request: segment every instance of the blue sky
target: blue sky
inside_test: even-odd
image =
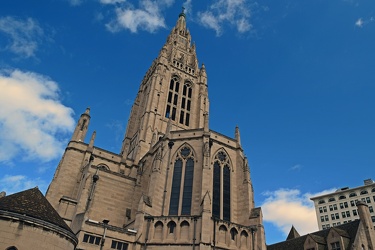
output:
[[[96,146],[119,153],[130,109],[143,76],[165,42],[170,29],[174,26],[182,5],[186,7],[188,27],[196,44],[199,63],[204,63],[208,74],[210,105],[210,128],[233,137],[236,124],[240,127],[242,144],[249,161],[257,206],[262,206],[268,244],[284,240],[292,224],[302,234],[317,230],[316,216],[308,197],[346,186],[355,187],[363,184],[363,179],[374,178],[375,154],[375,2],[371,0],[287,0],[283,1],[221,0],[202,1],[150,0],[131,1],[123,0],[2,0],[0,13],[0,190],[5,190],[8,194],[36,186],[45,191],[47,187],[79,116],[88,107],[92,108],[89,134],[96,130]]]

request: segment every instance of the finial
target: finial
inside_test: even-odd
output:
[[[238,144],[241,145],[240,132],[239,128],[240,127],[236,126],[235,131],[235,138]]]
[[[90,112],[90,107],[87,107],[85,111],[85,114],[89,114]]]
[[[94,131],[92,135],[89,143],[89,147],[93,147],[96,136],[96,131]]]
[[[185,9],[186,8],[182,7],[182,10],[180,14],[179,13],[179,17],[183,16],[186,17],[185,13]]]

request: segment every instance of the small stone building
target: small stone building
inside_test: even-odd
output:
[[[72,250],[76,247],[78,240],[69,227],[53,208],[37,187],[32,189],[27,190],[14,194],[0,198],[0,250],[23,250],[27,249],[50,250]]]
[[[300,236],[293,226],[291,230],[286,240],[286,241],[281,242],[267,246],[267,250],[371,250],[375,249],[375,231],[373,227],[369,210],[367,204],[361,201],[357,202],[358,212],[360,219],[334,227]]]

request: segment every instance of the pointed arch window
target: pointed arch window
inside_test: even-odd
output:
[[[171,194],[169,210],[169,215],[190,215],[191,213],[192,194],[193,188],[194,166],[194,156],[190,147],[184,146],[177,154],[173,172]]]
[[[213,203],[212,212],[214,217],[229,221],[230,221],[230,215],[231,209],[230,204],[231,196],[230,198],[231,193],[230,172],[230,165],[229,158],[224,151],[219,151],[214,159],[213,176]]]
[[[166,111],[165,117],[170,118],[173,120],[176,120],[177,107],[180,84],[179,79],[177,76],[173,76],[170,82],[170,85],[168,95]]]
[[[192,83],[187,80],[181,88],[182,93],[180,93],[180,80],[177,76],[173,76],[170,82],[167,100],[167,103],[165,115],[166,118],[170,118],[174,121],[178,121],[179,123],[189,127],[190,121],[190,115],[192,100],[191,101],[192,95]]]
[[[181,103],[180,117],[180,121],[179,122],[184,125],[189,126],[190,116],[191,104],[192,90],[191,86],[192,86],[190,82],[185,82],[184,86],[183,87]]]

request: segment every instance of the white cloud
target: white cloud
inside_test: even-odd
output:
[[[5,33],[10,39],[10,44],[4,48],[20,56],[28,58],[34,56],[38,48],[38,44],[43,36],[43,32],[42,28],[38,25],[37,21],[31,18],[24,20],[16,19],[10,16],[6,17],[0,18],[0,32]]]
[[[363,22],[362,18],[359,18],[356,22],[355,24],[356,26],[361,28],[363,26]]]
[[[39,190],[43,193],[45,192],[47,187],[47,183],[39,178],[34,179],[30,179],[29,177],[22,175],[6,175],[1,179],[0,180],[0,192],[5,191],[7,196],[8,195],[38,186]]]
[[[32,72],[23,72],[18,70],[0,72],[0,149],[0,162],[11,162],[14,158],[29,159],[37,159],[43,161],[48,161],[58,157],[63,150],[66,142],[66,133],[71,131],[74,126],[74,121],[72,117],[73,110],[61,104],[59,97],[59,89],[57,84],[46,77]]]
[[[174,0],[164,0],[158,1],[144,0],[139,1],[139,8],[134,8],[134,6],[126,2],[122,2],[121,6],[116,7],[115,11],[116,15],[116,18],[106,25],[107,29],[112,32],[117,32],[123,29],[127,29],[134,33],[138,32],[138,30],[144,30],[150,32],[154,32],[161,28],[166,28],[165,20],[162,14],[163,9],[171,6],[174,2]],[[105,3],[108,2],[113,2],[110,0],[100,0]]]
[[[293,224],[298,232],[302,235],[313,232],[318,230],[317,220],[314,205],[310,198],[316,196],[322,195],[326,193],[334,192],[335,189],[325,191],[314,194],[307,193],[303,194],[297,189],[280,189],[278,190],[262,194],[267,197],[261,206],[264,216],[264,220],[273,224],[278,228],[287,236]]]
[[[100,3],[105,4],[111,4],[122,3],[126,1],[127,0],[100,0]]]
[[[187,0],[183,3],[183,7],[185,8],[185,13],[192,13],[192,0]]]
[[[230,25],[235,26],[238,32],[243,33],[249,31],[252,27],[249,21],[250,17],[250,4],[249,0],[218,0],[211,4],[208,10],[204,12],[198,12],[198,16],[200,23],[204,26],[208,28],[214,29],[218,37],[222,34],[222,27],[225,23],[229,23]]]
[[[303,165],[297,164],[288,169],[291,171],[298,170],[299,170],[303,167],[301,166]]]
[[[356,26],[360,28],[364,27],[363,26],[375,21],[375,18],[374,17],[370,17],[370,18],[364,20],[363,18],[359,18],[355,23]]]

